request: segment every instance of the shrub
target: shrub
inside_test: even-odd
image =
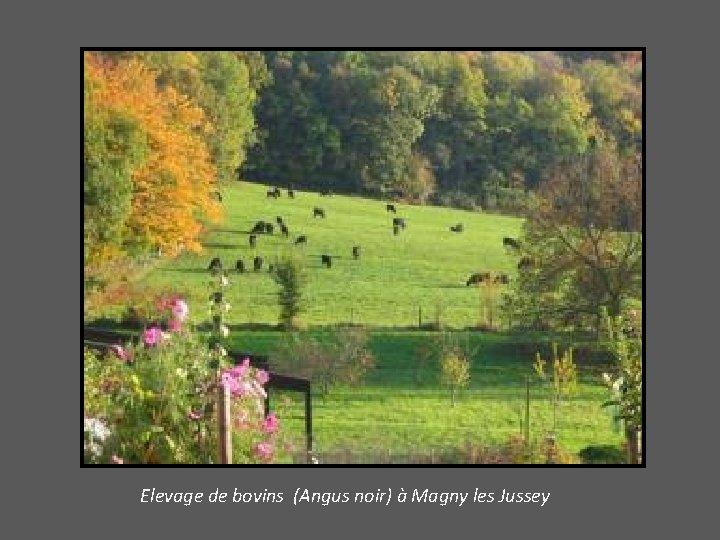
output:
[[[611,445],[593,445],[583,448],[578,454],[585,464],[626,464],[626,454],[624,449],[620,447]]]
[[[278,302],[281,311],[280,316],[281,323],[285,329],[295,329],[299,326],[297,318],[303,309],[302,302],[302,290],[306,280],[304,265],[300,259],[296,258],[287,258],[275,264],[272,276],[275,281],[280,287],[278,294]]]
[[[351,384],[358,384],[367,372],[374,364],[374,358],[367,346],[369,338],[366,332],[361,327],[345,327],[333,331],[327,339],[322,340],[293,333],[278,346],[271,355],[273,368],[283,373],[306,378],[319,387],[321,396],[325,398],[333,386],[340,383]]]

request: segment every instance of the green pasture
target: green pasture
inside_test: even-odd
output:
[[[448,390],[440,386],[437,361],[419,362],[418,348],[431,342],[436,336],[434,332],[380,331],[371,334],[370,346],[376,360],[376,367],[367,373],[364,385],[335,387],[324,400],[316,395],[313,400],[313,427],[315,448],[322,454],[349,451],[354,453],[427,454],[463,446],[467,443],[490,445],[504,443],[513,435],[520,434],[525,408],[526,378],[530,376],[531,407],[530,426],[533,438],[540,439],[555,428],[560,444],[569,451],[577,452],[587,445],[619,444],[622,437],[614,428],[609,412],[600,407],[609,396],[600,378],[602,367],[580,366],[576,392],[559,405],[554,427],[550,387],[534,375],[532,346],[516,337],[476,332],[455,332],[456,341],[474,351],[470,385],[460,393],[455,406],[451,408]],[[304,402],[301,394],[277,392],[271,398],[272,407],[278,411],[287,432],[301,442],[304,434]],[[276,331],[235,331],[228,345],[233,349],[269,355],[272,365],[272,351],[283,335]],[[539,348],[545,359],[549,358],[547,343]],[[322,331],[313,331],[314,337],[321,337]]]
[[[229,324],[277,324],[279,312],[275,295],[278,289],[267,271],[267,263],[294,252],[306,263],[307,281],[303,296],[305,309],[299,320],[307,326],[352,322],[371,326],[402,327],[437,321],[451,327],[476,326],[484,303],[478,287],[466,287],[467,276],[476,271],[506,272],[514,277],[517,260],[502,245],[503,236],[517,236],[522,222],[517,218],[435,207],[397,204],[397,217],[404,217],[408,227],[395,237],[392,228],[393,213],[388,213],[383,201],[336,195],[329,197],[310,192],[296,192],[295,199],[289,199],[284,189],[279,199],[266,198],[267,186],[236,182],[223,190],[224,223],[209,230],[204,239],[205,252],[199,255],[186,254],[160,265],[144,278],[146,284],[187,294],[192,306],[204,306],[207,298],[208,265],[211,258],[218,256],[226,268],[232,269],[228,299],[233,306],[228,319]],[[273,235],[258,235],[256,248],[249,247],[248,232],[257,220],[275,222],[276,216],[282,216],[290,229],[290,238],[284,238],[276,225]],[[262,272],[252,272],[252,260],[257,254],[267,260]],[[250,271],[240,275],[234,272],[235,261],[241,257]],[[321,254],[333,255],[333,266],[329,270],[321,265]],[[307,246],[294,246],[294,239],[301,234],[308,237]],[[353,260],[351,248],[357,244],[361,247],[361,260]],[[326,219],[312,217],[315,206],[325,210]],[[448,229],[457,223],[463,223],[465,231],[459,234]]]

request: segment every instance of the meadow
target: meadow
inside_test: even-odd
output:
[[[516,276],[517,258],[503,246],[503,237],[519,235],[522,224],[519,218],[445,208],[397,204],[397,215],[388,212],[384,201],[299,191],[291,200],[284,189],[280,198],[267,198],[268,185],[236,183],[223,188],[224,222],[207,230],[202,254],[185,253],[172,260],[161,260],[132,287],[179,293],[189,300],[192,322],[199,325],[208,319],[208,262],[218,256],[229,271],[227,298],[232,307],[225,320],[231,331],[226,344],[230,349],[270,355],[286,334],[278,329],[277,287],[267,270],[267,264],[293,251],[305,260],[308,280],[303,292],[304,309],[300,317],[306,335],[321,335],[346,322],[365,326],[376,363],[359,386],[334,386],[326,397],[313,399],[314,443],[319,455],[347,452],[359,456],[417,454],[426,455],[471,443],[497,445],[522,432],[527,376],[531,377],[531,432],[536,439],[554,430],[562,447],[574,453],[589,445],[620,445],[622,435],[613,429],[610,414],[600,406],[609,397],[600,377],[602,366],[580,365],[577,391],[560,405],[554,418],[549,386],[534,376],[532,365],[536,349],[547,351],[548,337],[478,331],[478,325],[488,322],[488,302],[497,303],[502,286],[495,287],[495,297],[488,299],[482,288],[465,286],[470,273],[487,271],[508,273],[511,280]],[[449,392],[440,386],[437,360],[421,361],[419,351],[433,341],[439,333],[420,328],[420,323],[438,323],[472,350],[470,385],[459,393],[456,405],[450,406]],[[304,423],[301,395],[275,393],[271,400],[281,419],[283,428],[302,445]],[[285,239],[276,227],[273,235],[258,235],[256,247],[249,246],[248,233],[258,220],[273,222],[280,215],[291,231]],[[103,317],[120,318],[128,305],[118,305],[104,312]],[[393,235],[392,217],[405,217],[407,228]],[[263,271],[252,271],[252,258],[259,255],[266,259]],[[322,267],[320,257],[325,253],[333,256],[332,268]],[[233,271],[238,258],[245,260],[246,273]],[[323,207],[327,218],[313,218],[313,207]],[[307,246],[293,245],[298,235],[307,235]],[[448,228],[460,222],[465,226],[463,233],[453,233]],[[355,261],[350,250],[361,245],[361,258]]]
[[[225,268],[234,269],[237,259],[242,258],[251,271],[241,274],[232,271],[228,300],[235,306],[227,319],[230,324],[277,324],[279,312],[275,295],[278,288],[267,272],[267,264],[292,252],[300,255],[306,263],[307,281],[303,296],[305,308],[300,321],[308,326],[353,322],[369,326],[400,327],[417,325],[420,315],[425,323],[439,319],[444,326],[459,328],[477,325],[483,309],[483,299],[479,288],[465,286],[470,273],[484,271],[503,272],[515,276],[517,259],[503,247],[503,236],[518,236],[522,221],[517,218],[428,206],[397,205],[397,215],[407,221],[407,229],[393,235],[392,220],[396,215],[388,212],[383,201],[336,195],[324,197],[312,192],[297,192],[293,200],[284,193],[279,199],[266,198],[267,187],[259,184],[236,183],[224,188],[225,221],[222,225],[211,227],[204,241],[205,253],[198,255],[186,254],[160,265],[145,278],[144,284],[163,289],[173,289],[186,295],[193,304],[206,299],[207,267],[212,257],[219,257]],[[256,248],[249,245],[248,234],[255,222],[261,220],[275,223],[276,216],[282,216],[290,231],[290,238],[283,238],[276,225],[273,235],[258,235]],[[264,271],[252,272],[252,258],[259,255],[265,259]],[[334,264],[328,269],[321,265],[321,254],[332,255]],[[326,212],[326,219],[313,217],[313,207],[320,207]],[[308,237],[307,245],[294,246],[294,241],[300,234]],[[361,259],[353,260],[351,248],[356,245],[361,247]],[[464,223],[464,233],[454,233],[448,229],[457,223]]]

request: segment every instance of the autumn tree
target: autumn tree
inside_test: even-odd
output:
[[[586,156],[578,157],[557,168],[554,173],[539,189],[537,203],[527,219],[518,259],[522,262],[514,293],[506,303],[514,321],[530,326],[552,326],[557,328],[600,329],[600,308],[606,308],[611,317],[619,314],[627,300],[642,298],[643,233],[642,228],[642,173],[639,159],[620,158],[614,149],[603,143],[593,147]]]
[[[199,251],[201,247],[198,238],[203,226],[202,220],[220,218],[220,208],[211,195],[216,183],[215,171],[203,136],[212,128],[202,110],[172,86],[158,87],[155,73],[137,58],[109,57],[94,53],[85,53],[86,101],[85,148],[85,194],[86,238],[100,246],[108,244],[96,231],[101,229],[99,218],[108,214],[103,208],[115,200],[121,202],[113,220],[113,243],[123,255],[136,255],[156,248],[171,255],[183,249]],[[98,178],[102,179],[102,190],[96,187]]]

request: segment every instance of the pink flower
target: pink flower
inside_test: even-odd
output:
[[[273,451],[274,450],[272,444],[265,442],[260,442],[253,447],[254,456],[262,461],[269,461],[272,459]]]
[[[117,357],[119,359],[123,361],[127,361],[129,359],[130,355],[124,350],[122,346],[118,344],[115,344],[110,347],[110,349]]]
[[[279,422],[276,416],[271,412],[265,419],[262,426],[263,430],[267,433],[274,433],[278,430],[279,426]]]
[[[172,332],[179,332],[182,328],[182,322],[180,319],[172,318],[168,323],[168,329]]]
[[[115,455],[113,455],[111,459],[113,464],[124,464],[124,462],[123,458],[121,458]]]
[[[170,306],[173,314],[176,319],[180,321],[184,321],[187,317],[189,313],[189,309],[186,302],[180,298],[176,298],[171,301]]]
[[[269,378],[269,375],[267,371],[261,369],[256,371],[256,379],[259,384],[264,385],[268,382]]]
[[[162,330],[158,327],[151,327],[143,332],[143,341],[146,346],[153,346],[158,344],[162,339]]]

